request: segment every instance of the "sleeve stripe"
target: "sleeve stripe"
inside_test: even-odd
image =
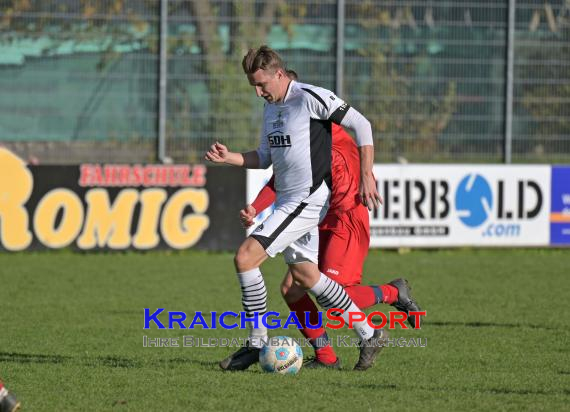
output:
[[[328,110],[328,108],[325,102],[324,101],[318,94],[311,90],[307,88],[303,88],[301,89],[307,92],[317,99],[325,108],[326,109]]]
[[[350,108],[350,107],[351,106],[346,103],[345,103],[334,111],[329,118],[329,120],[336,124],[340,125],[343,119]]]

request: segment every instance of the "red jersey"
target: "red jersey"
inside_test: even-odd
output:
[[[361,203],[359,194],[360,174],[360,161],[358,149],[352,137],[340,126],[332,123],[332,155],[331,164],[332,184],[330,206],[327,215],[339,215],[352,209]],[[275,201],[274,177],[273,176],[267,184],[260,192],[252,205],[258,213],[262,211]]]
[[[330,206],[327,214],[340,214],[352,209],[361,203],[359,194],[360,176],[360,161],[358,149],[352,137],[340,126],[332,123],[332,157],[331,166],[332,182]]]

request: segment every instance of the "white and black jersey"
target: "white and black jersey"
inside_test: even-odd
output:
[[[283,101],[275,103],[265,103],[263,127],[260,145],[257,150],[260,161],[260,167],[265,168],[272,164],[275,176],[275,186],[278,197],[307,190],[310,194],[317,189],[323,181],[331,188],[331,121],[340,124],[349,108],[348,104],[328,90],[308,84],[291,81]]]

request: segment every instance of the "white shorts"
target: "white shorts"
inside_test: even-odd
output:
[[[286,264],[290,264],[308,261],[318,264],[318,254],[319,244],[318,225],[327,213],[329,203],[330,191],[324,182],[313,194],[306,193],[301,196],[297,195],[290,195],[277,198],[276,207],[273,213],[255,229],[251,236],[261,244],[270,257],[274,257],[279,253],[283,252]]]

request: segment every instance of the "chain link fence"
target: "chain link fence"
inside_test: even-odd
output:
[[[241,59],[247,49],[265,43],[278,50],[303,81],[334,90],[368,117],[374,127],[377,161],[444,162],[570,162],[570,0],[469,0],[382,0],[263,1],[197,0],[0,0],[0,142],[31,161],[39,163],[201,161],[204,150],[215,140],[226,142],[232,150],[250,150],[258,145],[262,107],[241,71]],[[515,3],[514,18],[509,19],[509,9]],[[165,1],[167,6],[161,20],[161,6]]]

